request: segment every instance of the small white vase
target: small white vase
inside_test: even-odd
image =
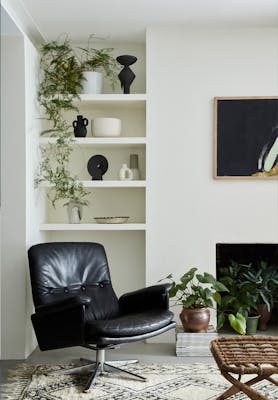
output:
[[[127,164],[122,164],[121,169],[119,171],[119,179],[122,180],[132,180],[133,178],[133,174],[130,168],[127,167]]]
[[[82,93],[87,94],[98,94],[102,93],[102,86],[103,76],[101,72],[91,71],[85,71],[83,74],[85,79],[83,82],[83,88]]]
[[[121,120],[117,118],[105,117],[100,117],[96,118],[91,121],[91,125],[92,135],[98,137],[115,137],[120,136],[121,132]]]

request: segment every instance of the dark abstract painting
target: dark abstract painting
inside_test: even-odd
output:
[[[241,177],[258,178],[278,178],[278,98],[270,97],[234,98],[228,98],[215,98],[215,174],[215,178]]]

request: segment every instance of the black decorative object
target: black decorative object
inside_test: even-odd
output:
[[[77,115],[77,120],[73,121],[72,126],[73,124],[74,129],[74,133],[75,137],[85,137],[87,133],[87,131],[86,127],[88,124],[88,119],[83,117],[82,115]]]
[[[92,180],[102,180],[102,177],[106,172],[108,168],[108,162],[106,158],[104,156],[100,155],[95,155],[90,158],[88,162],[87,167],[89,173],[92,177]]]
[[[116,58],[117,61],[122,65],[124,65],[124,67],[121,71],[118,76],[121,83],[121,86],[124,90],[123,94],[129,94],[130,92],[130,87],[132,83],[136,76],[133,71],[128,66],[134,64],[137,60],[138,59],[134,56],[130,55],[121,55]]]

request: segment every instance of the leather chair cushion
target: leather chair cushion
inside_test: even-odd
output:
[[[164,327],[172,322],[174,314],[170,311],[153,310],[151,311],[145,311],[141,313],[132,313],[127,315],[123,315],[109,320],[92,320],[87,322],[85,328],[85,335],[88,341],[92,337],[123,337],[127,337],[140,335],[154,331]]]

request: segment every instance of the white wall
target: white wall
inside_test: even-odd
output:
[[[220,242],[278,242],[278,181],[224,180],[213,180],[213,96],[278,96],[278,30],[270,29],[244,29],[210,30],[152,27],[147,32],[147,77],[148,107],[148,153],[147,157],[148,185],[148,203],[147,272],[147,284],[154,283],[171,272],[178,278],[189,266],[197,266],[200,270],[215,273],[215,243]]]
[[[38,215],[43,213],[44,203],[39,204],[37,200],[37,194],[34,188],[34,177],[38,154],[38,135],[41,124],[38,118],[39,114],[36,105],[38,75],[37,70],[38,55],[37,51],[26,35],[19,30],[6,13],[6,17],[14,27],[13,36],[8,36],[4,29],[1,33],[1,160],[1,190],[2,194],[1,215],[1,292],[1,325],[1,359],[25,359],[35,347],[36,343],[30,321],[30,316],[33,308],[27,263],[27,250],[30,245],[44,240],[38,229]]]
[[[34,188],[34,182],[35,176],[39,163],[39,134],[41,127],[40,113],[37,101],[39,58],[38,51],[25,35],[24,42],[25,72],[25,127],[26,149],[26,254],[27,258],[27,251],[30,246],[37,243],[45,241],[45,235],[39,231],[39,224],[44,217],[45,211],[45,199],[40,191]],[[30,279],[28,263],[26,258],[26,329],[25,358],[33,351],[37,344],[31,322],[30,316],[33,312],[33,303],[30,283]]]
[[[26,294],[25,281],[26,235],[25,231],[26,223],[26,195],[25,140],[24,58],[24,44],[23,37],[5,37],[1,38],[1,65],[2,69],[1,84],[1,96],[3,100],[1,112],[2,117],[1,122],[1,189],[2,194],[1,245],[1,281],[2,285],[1,290],[1,331],[1,358],[25,358],[25,298]]]

